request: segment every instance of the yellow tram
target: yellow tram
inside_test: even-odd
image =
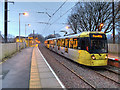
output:
[[[47,48],[52,50],[58,53],[80,64],[82,64],[88,66],[105,66],[107,65],[108,57],[108,48],[107,39],[105,33],[101,32],[82,32],[81,34],[77,34],[63,37],[48,39],[44,42],[44,43]]]

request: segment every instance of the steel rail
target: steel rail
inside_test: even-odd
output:
[[[64,64],[59,61],[55,58],[55,59],[67,69],[72,72],[72,73],[78,77],[90,86],[94,89],[96,89],[96,87],[95,86],[91,84],[81,76],[78,74],[73,70],[69,68]]]
[[[59,61],[56,57],[53,57],[54,56],[50,55],[54,58],[67,69],[72,72],[72,73],[78,77],[90,86],[95,89],[98,87],[95,87],[95,86],[91,84],[81,76],[78,74],[73,70],[69,68],[63,63]],[[111,78],[104,75],[99,72],[97,72],[97,71],[92,69],[93,71],[102,76],[118,84],[120,84],[120,82],[118,82],[113,79],[111,79]],[[120,74],[114,71],[110,70],[109,70],[105,68],[107,70],[114,73],[118,74]],[[52,50],[48,49],[51,51],[52,51]],[[50,54],[49,51],[48,53]],[[55,53],[57,54],[56,51]],[[53,51],[53,52],[54,52],[55,51]],[[60,56],[61,56],[61,55],[60,54]]]
[[[99,72],[94,70],[94,72],[95,72],[100,75],[114,82],[118,84],[120,84],[120,82],[118,82],[113,79],[111,79],[111,78],[104,75]]]
[[[107,71],[120,75],[120,73],[110,69],[106,68],[105,68]]]
[[[96,90],[97,87],[96,87],[90,83],[81,76],[78,74],[73,70],[69,68],[63,63],[59,61],[56,57],[53,57],[52,54],[51,56],[49,52],[47,52],[49,55],[56,59],[56,61],[57,61],[67,69],[71,72],[76,76],[82,80],[94,89]],[[50,51],[51,51],[51,50],[50,49]]]

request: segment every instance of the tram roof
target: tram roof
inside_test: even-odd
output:
[[[93,33],[98,34],[96,33],[101,34],[106,34],[104,32],[94,31],[91,31],[87,32],[82,32],[78,34],[71,35],[67,36],[54,38],[48,39],[47,40],[62,39],[69,38],[75,38],[83,36],[85,37],[89,36],[89,34]]]

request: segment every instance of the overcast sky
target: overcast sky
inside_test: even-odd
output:
[[[20,24],[21,30],[21,36],[25,36],[25,24],[31,24],[31,26],[29,28],[27,25],[27,35],[31,33],[34,29],[36,34],[37,33],[44,35],[42,36],[48,36],[46,35],[53,34],[55,30],[55,32],[61,34],[59,35],[63,35],[65,34],[59,31],[63,30],[67,30],[66,29],[65,27],[68,25],[62,23],[66,23],[67,21],[67,19],[70,14],[72,10],[71,8],[75,6],[74,5],[80,0],[44,0],[45,2],[42,2],[43,0],[30,0],[27,2],[28,0],[8,0],[11,1],[18,1],[14,3],[14,5],[11,3],[8,4],[8,21],[11,21],[9,22],[8,23],[8,34],[12,34],[14,36],[18,36],[19,34],[19,13],[28,12],[29,14],[30,15],[26,16],[21,15],[20,17],[20,21],[21,25]],[[0,30],[4,35],[4,3],[3,1],[5,0],[0,0],[3,2],[0,2]],[[52,15],[51,19],[47,14],[37,13],[38,12],[47,12],[51,17]],[[64,2],[64,5],[58,10],[58,9]],[[71,33],[72,32],[69,28],[67,31]],[[47,23],[48,23],[48,21],[50,18],[49,24],[44,24]],[[58,11],[56,13],[55,12],[57,9]],[[54,16],[53,13],[54,13],[56,14]],[[43,22],[44,23],[39,23],[39,22]],[[93,1],[95,0],[91,0],[89,1]],[[86,0],[82,0],[84,1]],[[56,1],[58,2],[55,2]],[[52,25],[49,25],[50,24]]]
[[[29,14],[30,15],[26,16],[21,15],[20,17],[20,21],[21,25],[20,24],[21,30],[21,36],[24,36],[25,34],[25,24],[31,24],[31,25],[29,28],[27,25],[27,35],[31,33],[34,29],[36,34],[37,33],[44,35],[42,36],[46,36],[50,34],[53,34],[54,32],[59,33],[62,35],[63,33],[59,32],[62,30],[66,30],[65,25],[66,27],[66,24],[62,24],[67,22],[68,14],[69,16],[71,12],[72,11],[68,9],[72,8],[76,3],[77,2],[67,2],[56,12],[54,16],[53,17],[53,13],[65,2],[15,2],[14,5],[11,3],[8,4],[8,10],[11,10],[9,11],[8,12],[8,21],[11,21],[9,22],[8,23],[8,34],[13,34],[11,35],[18,36],[19,34],[19,13],[28,12]],[[0,20],[0,27],[0,31],[2,31],[2,35],[4,33],[3,29],[4,29],[3,25],[5,24],[3,22],[4,18],[4,3],[2,2],[0,2],[0,8],[3,10],[0,10],[0,17],[2,17],[2,21]],[[37,13],[38,12],[47,12],[51,17],[52,15],[51,20],[50,18],[47,14]],[[46,24],[44,23],[48,23],[48,22],[49,18],[50,20],[49,23],[53,25]],[[43,24],[38,22],[44,22]],[[65,12],[68,11],[67,13]]]

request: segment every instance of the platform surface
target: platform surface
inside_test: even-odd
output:
[[[55,73],[47,62],[46,60],[38,48],[39,47],[34,47],[33,50],[31,64],[30,80],[29,88],[64,88],[64,86]]]

